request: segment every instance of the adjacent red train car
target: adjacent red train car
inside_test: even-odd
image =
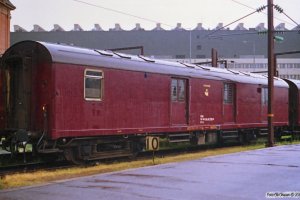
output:
[[[291,126],[292,130],[297,131],[299,132],[300,122],[300,111],[299,113],[300,105],[300,101],[299,97],[300,89],[300,81],[298,80],[286,80],[288,79],[284,80],[289,84],[289,116],[290,128]]]
[[[156,135],[160,137],[166,137],[170,142],[185,141],[190,141],[196,144],[216,143],[230,139],[245,141],[249,135],[254,136],[263,133],[267,126],[267,80],[266,76],[190,64],[161,61],[141,56],[132,56],[114,52],[88,49],[64,45],[30,41],[26,41],[15,44],[3,54],[2,81],[3,98],[1,102],[1,123],[5,125],[0,134],[5,138],[4,146],[12,151],[17,144],[32,143],[38,153],[64,152],[67,159],[72,160],[89,160],[99,158],[132,154],[144,148],[146,136]],[[288,116],[289,111],[288,104],[289,88],[287,83],[281,79],[275,78],[275,113],[274,124],[278,130],[283,129],[289,125]]]

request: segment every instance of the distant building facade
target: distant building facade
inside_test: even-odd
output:
[[[128,31],[123,29],[120,24],[116,24],[115,27],[108,30],[103,30],[99,24],[95,24],[94,28],[88,31],[84,30],[76,23],[73,30],[66,31],[56,23],[51,31],[46,31],[41,27],[35,24],[32,31],[28,31],[19,26],[15,25],[14,30],[11,34],[11,43],[13,44],[19,41],[26,40],[34,40],[51,42],[56,43],[62,43],[96,49],[111,49],[138,46],[143,46],[145,55],[153,58],[188,62],[199,61],[209,61],[211,57],[211,49],[215,48],[218,52],[219,59],[225,59],[233,61],[228,63],[228,67],[234,69],[244,71],[266,71],[267,55],[267,34],[258,34],[262,31],[266,30],[265,26],[262,22],[254,28],[245,28],[243,23],[238,24],[235,29],[231,30],[215,30],[222,26],[221,22],[214,28],[210,30],[203,28],[202,23],[197,24],[196,28],[190,30],[184,29],[180,22],[172,30],[166,30],[161,27],[161,24],[157,24],[155,28],[150,30],[146,30],[138,23],[134,29]],[[291,30],[287,30],[282,22],[274,28],[279,32],[275,34],[284,37],[284,41],[275,43],[275,53],[292,51],[300,51],[300,27],[296,27]],[[300,79],[300,70],[298,70],[300,63],[300,54],[288,54],[290,55],[281,56],[278,60],[279,75],[286,78],[293,78]],[[140,54],[139,50],[133,50],[124,52],[131,54]]]
[[[227,63],[223,62],[218,64],[218,67],[223,68],[225,68],[225,66],[229,69],[239,71],[248,72],[259,73],[257,74],[267,75],[268,65],[268,59],[266,58],[259,58],[254,60],[253,58],[224,58],[223,61],[227,61]],[[279,78],[297,79],[300,80],[300,58],[277,58],[277,63],[276,70]],[[206,62],[210,61],[210,59],[179,59],[178,62],[186,62],[197,63]]]
[[[10,11],[15,9],[15,6],[8,0],[0,0],[0,55],[4,53],[4,52],[10,45],[10,17],[11,19]]]

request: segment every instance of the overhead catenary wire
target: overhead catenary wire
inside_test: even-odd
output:
[[[279,11],[278,12],[283,14],[293,22],[298,26],[296,27],[300,27],[300,25],[288,15],[286,14],[282,8],[278,5],[274,5],[275,10]]]
[[[250,6],[240,2],[236,0],[230,0],[235,3],[243,6],[253,10],[257,10],[256,9]],[[274,17],[274,18],[280,21],[287,23],[291,25],[294,25],[288,21],[281,19],[275,16]],[[268,14],[265,12],[261,12],[266,15]]]
[[[81,0],[70,0],[78,3],[80,3],[94,7],[101,8],[101,9],[113,12],[120,14],[125,15],[136,18],[142,20],[154,23],[159,23],[165,26],[170,27],[174,27],[165,23],[162,23],[158,21],[143,17],[142,17],[135,15],[122,11],[110,8],[105,7],[100,5],[98,5],[91,3]]]
[[[79,3],[80,3],[94,7],[100,8],[109,11],[114,12],[120,14],[126,15],[132,17],[142,20],[154,23],[159,23],[165,26],[169,27],[173,27],[174,26],[164,23],[151,19],[135,15],[122,11],[110,8],[95,4],[91,3],[81,0],[70,0]],[[252,7],[240,2],[236,0],[230,0],[233,2],[248,8],[256,11],[252,13],[235,21],[223,27],[222,29],[235,23],[240,20],[245,18],[257,12],[258,9],[256,9]],[[285,13],[283,11],[283,14],[296,24],[297,24],[298,27],[300,25],[296,22]],[[289,24],[293,24],[289,22],[275,17],[278,20],[285,22]],[[267,13],[263,12],[261,13],[263,13],[267,15]],[[190,30],[189,28],[188,30]]]
[[[240,2],[236,0],[230,0],[238,4],[251,9],[253,10],[257,10],[256,9],[250,6]]]
[[[300,26],[295,20],[294,20],[290,17],[284,12],[283,13],[283,14],[296,24],[299,28]]]
[[[228,24],[219,28],[212,32],[204,36],[204,37],[208,37],[208,36],[212,35],[217,32],[235,23],[252,15],[258,12],[260,12],[266,8],[268,6],[263,6],[259,8],[255,10],[255,11],[248,14]]]

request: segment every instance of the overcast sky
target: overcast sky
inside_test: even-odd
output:
[[[13,25],[18,25],[29,31],[33,30],[33,25],[37,24],[49,31],[53,28],[53,24],[60,24],[66,31],[73,29],[74,24],[80,24],[83,29],[87,30],[91,30],[96,22],[105,30],[114,27],[114,23],[120,23],[121,27],[126,30],[132,30],[136,23],[140,23],[143,28],[150,30],[156,26],[156,22],[162,23],[162,27],[166,29],[171,29],[175,27],[178,22],[182,23],[182,26],[187,29],[196,27],[197,23],[202,23],[205,28],[213,29],[220,22],[227,24],[252,12],[254,7],[256,9],[261,6],[267,4],[267,0],[146,0],[51,0],[10,0],[17,8],[12,12],[11,29],[13,32]],[[274,0],[274,3],[280,5],[288,15],[300,25],[300,0]],[[257,13],[247,18],[242,20],[246,28],[254,27],[261,22],[267,24],[267,16],[263,13]],[[280,13],[274,10],[275,16],[275,26],[283,22],[289,30],[297,25]],[[233,28],[238,24],[235,24],[229,27]]]

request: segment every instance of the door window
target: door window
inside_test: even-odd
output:
[[[263,105],[267,105],[268,103],[268,88],[264,87],[263,87],[261,91],[261,104]]]
[[[233,104],[234,98],[233,100],[234,96],[234,84],[232,83],[224,83],[224,87],[223,102],[225,104]]]
[[[178,79],[172,78],[171,85],[171,100],[174,101],[185,101],[186,91],[186,81],[183,79]]]

